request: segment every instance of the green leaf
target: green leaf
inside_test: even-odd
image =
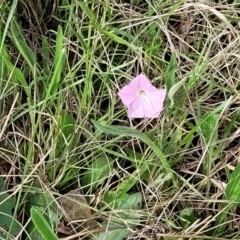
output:
[[[45,100],[50,98],[58,93],[59,89],[60,82],[62,78],[61,79],[61,74],[63,70],[63,67],[65,62],[66,52],[64,47],[63,46],[63,36],[62,29],[59,25],[58,27],[58,31],[57,31],[55,55],[54,63],[54,67],[52,76],[48,77],[51,79],[49,81],[43,82],[45,85],[45,91],[43,95],[43,98],[44,102],[42,105],[42,110],[45,108],[48,101],[45,101]]]
[[[51,80],[50,85],[47,89],[49,94],[54,95],[58,90],[59,85],[63,68],[63,64],[65,59],[65,50],[63,46],[63,34],[62,29],[60,25],[58,25],[56,41],[56,46],[54,64],[54,72]]]
[[[137,138],[141,140],[149,146],[153,151],[156,155],[156,156],[160,158],[161,161],[163,166],[167,169],[170,170],[170,167],[168,162],[165,156],[156,144],[147,137],[146,134],[143,133],[131,128],[122,126],[104,125],[94,120],[92,120],[92,122],[95,126],[97,128],[101,131],[105,133],[119,136],[126,137],[128,136],[129,137]]]
[[[171,227],[177,230],[181,229],[183,229],[175,224],[177,223],[173,223],[175,222],[167,219],[163,219],[163,221],[164,221]],[[174,240],[176,240],[175,237]]]
[[[20,53],[24,58],[33,72],[34,70],[34,66],[36,62],[36,59],[32,51],[28,45],[22,33],[21,28],[18,22],[13,18],[11,24],[11,31],[14,41],[14,42]]]
[[[235,202],[240,202],[240,193],[239,195],[240,189],[240,165],[239,163],[232,173],[230,177],[230,180],[226,188],[225,195],[226,193],[226,199],[231,200]]]
[[[125,239],[132,233],[126,228],[123,228],[121,229],[108,230],[107,228],[105,232],[100,232],[98,236],[97,240],[104,240],[108,239],[121,240]]]
[[[98,238],[96,239],[100,240],[107,239],[122,240],[128,237],[131,233],[126,226],[134,227],[140,223],[140,216],[136,214],[136,209],[138,209],[139,208],[142,201],[142,194],[140,193],[135,193],[130,195],[126,194],[119,196],[119,199],[116,200],[118,206],[114,209],[120,209],[114,215],[114,211],[110,222],[106,222],[102,225],[107,229],[104,231],[100,232]],[[114,193],[110,194],[110,195],[114,196],[115,194]],[[122,201],[117,201],[120,200]]]
[[[161,186],[172,179],[173,175],[172,173],[164,174],[165,173],[160,173],[154,180],[153,182],[149,182],[151,183],[147,186],[151,187],[149,188],[157,186]]]
[[[108,158],[107,160],[105,157],[101,157],[94,159],[90,165],[89,164],[88,169],[84,174],[84,176],[82,181],[82,185],[87,186],[88,190],[90,187],[91,191],[93,191],[107,179],[109,175],[113,168],[113,163],[112,159]]]
[[[53,231],[49,225],[47,221],[44,217],[37,209],[32,207],[31,210],[31,214],[32,220],[35,226],[39,232],[45,240],[58,240],[58,238],[56,234]]]
[[[45,240],[36,228],[33,222],[31,221],[30,220],[29,224],[28,224],[26,229],[28,233],[30,238],[27,238],[27,240]]]
[[[29,87],[22,71],[13,64],[12,65],[11,58],[5,45],[3,45],[1,50],[0,59],[1,66],[0,75],[2,76],[3,73],[9,75],[7,76],[11,76],[11,79],[14,84],[19,85],[19,81],[26,93],[29,98],[31,97]],[[2,38],[4,37],[1,34],[1,25],[0,27],[0,42],[4,42]],[[20,91],[16,88],[15,86],[15,91]],[[10,84],[9,88],[11,86]]]
[[[182,130],[179,126],[171,135],[171,138],[169,142],[166,142],[165,147],[164,154],[167,155],[171,155],[173,151],[173,149],[177,150],[179,146],[179,142],[181,141],[183,135]]]
[[[118,208],[121,209],[126,209],[137,208],[142,201],[142,194],[140,193],[135,193],[130,195],[129,195],[123,200],[122,200],[121,204],[119,204]]]
[[[100,32],[110,38],[111,40],[120,44],[122,44],[126,46],[132,50],[136,52],[142,52],[142,49],[133,44],[132,44],[127,41],[122,38],[124,37],[120,37],[115,34],[112,32],[101,29],[99,29]]]
[[[193,211],[194,210],[190,208],[186,208],[182,210],[180,214],[180,221],[183,228],[185,229],[192,225],[197,219],[194,215]]]
[[[5,192],[3,192],[4,190],[4,181],[1,177],[0,179],[0,223],[0,228],[3,228],[8,231],[9,235],[17,235],[20,231],[22,228],[20,224],[13,218],[12,213],[13,209],[15,206],[15,202],[16,202],[14,197],[9,197],[9,194]],[[7,239],[7,235],[4,234],[0,232],[0,237],[2,237],[5,239]]]
[[[136,177],[137,173],[138,174],[138,176],[140,171],[142,175],[143,174],[145,173],[145,169],[143,169],[139,171],[138,170],[134,171],[133,174],[130,175],[124,179],[118,187],[118,191],[120,194],[118,195],[122,194],[127,193],[133,186],[139,182],[139,181]]]
[[[111,222],[123,227],[126,226],[126,222],[127,223],[129,227],[130,225],[133,227],[140,223],[140,216],[136,214],[136,209],[140,209],[141,208],[142,198],[142,194],[140,193],[135,193],[130,195],[125,193],[121,195],[120,195],[116,201],[115,208],[113,209],[118,209],[116,216],[113,218]]]
[[[181,80],[173,85],[170,89],[168,93],[168,98],[169,98],[171,102],[170,107],[173,107],[174,103],[174,102],[173,98],[176,92],[182,87],[186,80],[185,78]]]
[[[42,60],[42,66],[44,70],[45,71],[47,76],[49,76],[50,72],[49,69],[49,65],[47,59],[51,58],[50,57],[50,46],[51,46],[48,41],[46,37],[43,37],[42,40],[42,53],[44,57]]]
[[[65,139],[69,140],[69,136],[70,138],[74,133],[75,130],[74,125],[74,120],[72,116],[69,112],[65,111],[62,111],[60,116],[59,118],[58,125],[59,123],[59,128],[63,134]]]
[[[203,118],[205,119],[200,119],[199,123],[197,125],[193,126],[191,130],[189,132],[183,139],[181,143],[181,144],[185,143],[189,143],[190,142],[189,137],[193,135],[201,125],[204,122],[202,121],[207,121],[207,118],[210,117],[215,114],[219,112],[220,111],[224,111],[224,109],[228,106],[232,99],[232,95],[230,98],[225,101],[222,102],[219,106],[215,107],[213,111],[209,113],[208,113],[206,117]]]
[[[97,129],[107,134],[111,134],[120,136],[124,137],[128,136],[129,137],[137,138],[143,141],[153,152],[156,156],[161,162],[162,167],[162,171],[164,171],[167,173],[173,173],[173,171],[170,166],[166,156],[165,155],[155,143],[149,139],[145,133],[140,132],[135,129],[129,128],[129,127],[113,125],[104,125],[94,120],[92,120],[92,122]],[[148,167],[146,163],[144,162],[139,166],[141,174],[143,174],[147,171]],[[175,186],[178,186],[178,184],[173,174],[172,181]],[[138,168],[135,172],[132,176],[132,183],[134,183],[134,179],[135,175],[134,174],[138,174],[139,176],[138,170],[139,172]],[[135,180],[136,182],[136,177]]]
[[[115,209],[119,208],[118,207],[122,202],[125,199],[130,195],[124,192],[120,194],[119,193],[118,191],[112,191],[110,190],[106,192],[104,196],[104,201],[106,201],[111,208]]]
[[[139,224],[140,224],[140,214],[139,216],[136,212],[136,209],[139,209],[142,201],[142,194],[140,193],[136,193],[129,195],[119,203],[118,209],[122,211],[117,213],[117,217],[120,220],[112,221],[118,224],[120,226],[125,226],[125,221],[127,224],[127,225],[132,227],[132,228]]]
[[[57,206],[56,201],[52,195],[48,193],[36,193],[32,195],[31,195],[27,204],[28,210],[29,211],[33,206],[36,210],[37,208],[41,213],[45,215],[45,216],[51,224],[52,224],[55,228],[58,223],[59,222],[57,213],[58,209]]]
[[[218,120],[215,114],[208,113],[203,116],[201,121],[201,125],[200,125],[203,136],[205,137],[207,141],[213,142],[217,140],[218,134],[218,130],[217,126]]]
[[[47,222],[51,224],[53,229],[55,229],[58,223],[59,223],[58,214],[57,215],[58,209],[55,200],[51,194],[47,193],[40,193],[38,192],[32,195],[31,195],[27,204],[27,209],[28,213],[30,213],[32,208],[36,209],[43,215]],[[43,240],[45,240],[44,239],[40,233],[36,228],[32,221],[27,225],[27,231],[29,234],[31,238],[29,239]]]
[[[166,82],[167,90],[169,91],[171,89],[175,82],[175,74],[177,66],[176,60],[176,56],[173,54],[172,53],[171,58],[169,64],[166,70]]]
[[[67,149],[69,151],[71,151],[74,147],[76,143],[75,138],[76,140],[75,129],[75,122],[72,115],[68,112],[64,110],[58,115],[57,120],[57,124],[55,128],[56,129],[55,134],[56,144],[56,148],[50,155],[51,159],[59,158],[63,152]],[[50,160],[47,164],[47,168],[51,168],[52,167],[52,163]],[[53,172],[56,169],[52,169]]]
[[[240,193],[239,195],[240,189],[240,165],[239,163],[232,173],[230,177],[229,183],[228,183],[225,191],[225,195],[224,199],[229,201],[229,203],[223,203],[221,206],[222,211],[221,214],[219,214],[217,218],[216,225],[220,225],[221,223],[221,226],[219,226],[215,234],[215,235],[219,235],[223,233],[227,225],[228,224],[224,224],[227,220],[227,214],[231,211],[235,212],[237,207],[240,203]]]

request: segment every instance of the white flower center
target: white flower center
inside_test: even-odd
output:
[[[139,94],[140,97],[144,97],[146,94],[147,93],[143,90],[141,90],[140,89]]]

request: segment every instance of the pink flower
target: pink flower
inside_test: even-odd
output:
[[[128,118],[155,118],[159,117],[159,115],[163,108],[163,103],[165,99],[166,95],[166,89],[158,89],[152,85],[149,79],[145,75],[141,74],[135,78],[127,85],[120,90],[118,94],[121,99],[123,103],[128,109]]]

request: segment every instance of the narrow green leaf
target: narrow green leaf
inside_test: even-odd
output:
[[[144,142],[153,152],[159,159],[161,163],[163,168],[165,169],[166,173],[172,173],[174,172],[171,168],[167,159],[160,149],[161,148],[154,143],[154,142],[149,139],[145,133],[143,133],[131,128],[123,126],[108,126],[101,124],[94,120],[92,120],[92,122],[95,126],[98,129],[102,132],[109,134],[125,137],[127,136],[130,137],[137,138]],[[147,167],[144,163],[140,166],[140,170],[138,169],[130,176],[132,184],[135,182],[134,177],[135,173],[137,175],[139,170],[143,175],[147,169]],[[172,181],[175,186],[178,186],[178,184],[173,174]],[[126,187],[130,186],[131,185],[127,184]]]
[[[88,47],[85,41],[84,36],[80,33],[75,32],[77,31],[72,30],[74,34],[77,38],[81,44],[82,48],[86,51],[88,50]]]
[[[39,232],[45,240],[58,240],[58,238],[57,236],[50,227],[48,223],[41,213],[36,209],[32,207],[31,210],[31,214],[32,220],[35,226]]]
[[[176,128],[176,130],[171,134],[171,138],[170,141],[165,144],[165,148],[164,153],[166,155],[171,155],[174,148],[175,151],[179,146],[179,142],[181,141],[182,135],[182,129],[180,128]]]
[[[200,125],[203,136],[205,137],[207,141],[209,141],[213,142],[217,140],[218,133],[217,129],[218,130],[216,126],[217,126],[218,119],[217,119],[216,115],[209,113],[211,114],[207,114],[202,117],[201,125]]]
[[[220,215],[218,215],[216,223],[216,225],[220,225],[217,230],[215,234],[215,235],[219,235],[223,233],[227,225],[225,222],[227,221],[227,214],[231,211],[235,212],[237,207],[240,203],[240,193],[239,195],[240,189],[240,165],[239,163],[232,173],[230,177],[230,179],[225,191],[225,195],[224,199],[229,201],[229,203],[223,203],[221,206],[222,211]]]
[[[171,89],[175,82],[175,74],[177,66],[176,60],[176,56],[173,54],[172,54],[169,64],[166,70],[166,82],[167,90],[169,91]]]
[[[61,131],[66,139],[68,140],[74,133],[75,129],[74,126],[75,122],[72,115],[67,111],[63,110],[65,111],[62,111],[59,117],[59,121],[58,122],[59,126],[58,126]]]
[[[43,37],[42,40],[42,52],[43,58],[42,65],[44,70],[47,71],[48,75],[50,74],[48,60],[50,57],[50,45],[47,39],[48,38]]]
[[[29,213],[32,207],[33,207],[43,214],[46,219],[50,222],[51,222],[51,225],[55,228],[59,222],[58,216],[57,214],[58,210],[57,205],[54,198],[51,194],[48,193],[36,192],[29,197],[29,201],[27,203],[27,210]]]
[[[153,151],[156,155],[156,156],[160,158],[161,161],[163,166],[167,169],[170,170],[170,167],[166,157],[164,155],[158,146],[147,137],[146,134],[143,133],[131,128],[122,126],[105,125],[101,124],[94,120],[92,120],[92,122],[95,126],[97,128],[101,131],[105,133],[119,136],[126,137],[128,136],[129,137],[137,138],[141,140],[149,146]]]
[[[63,33],[62,29],[60,25],[58,25],[56,40],[56,45],[55,56],[54,61],[55,69],[58,63],[58,61],[61,56],[63,48]]]
[[[101,29],[99,29],[100,32],[106,36],[107,36],[115,42],[120,43],[118,44],[122,44],[128,47],[134,51],[138,51],[140,52],[142,51],[141,48],[138,47],[134,45],[123,39],[123,38],[116,35],[112,32]]]
[[[67,147],[70,152],[74,147],[75,145],[76,135],[74,134],[75,130],[75,122],[72,115],[68,112],[64,110],[63,110],[59,116],[58,117],[58,122],[56,134],[57,136],[57,143],[56,147],[55,156],[59,157]]]
[[[4,46],[5,40],[7,33],[11,20],[12,20],[15,13],[16,8],[18,3],[18,0],[14,0],[11,2],[11,6],[10,10],[7,15],[8,15],[7,21],[4,21],[5,28],[3,33],[2,40],[1,42],[0,40],[0,56],[2,53],[2,49]],[[3,6],[3,2],[1,2],[1,9]]]
[[[62,29],[59,25],[58,27],[56,41],[56,51],[54,61],[54,71],[50,84],[47,88],[48,89],[47,93],[47,97],[50,95],[54,95],[58,90],[61,77],[62,69],[63,71],[63,66],[65,58],[65,50],[63,46],[63,34]]]
[[[15,45],[16,45],[19,51],[24,58],[27,62],[32,71],[34,71],[34,66],[36,62],[35,56],[34,55],[32,51],[28,45],[21,31],[21,29],[18,23],[14,18],[11,23],[11,30]]]
[[[240,165],[239,163],[232,173],[230,177],[230,180],[226,188],[225,195],[226,193],[226,199],[231,200],[235,202],[239,202],[240,204],[240,193],[239,195],[240,189]]]
[[[183,79],[173,85],[170,89],[168,93],[168,98],[169,98],[171,102],[170,107],[173,107],[174,103],[174,102],[173,98],[176,92],[182,87],[186,80],[186,78]]]
[[[141,170],[136,170],[129,176],[125,179],[119,184],[118,189],[119,195],[121,195],[127,193],[133,186],[139,182],[138,178],[135,176],[139,176],[139,172],[141,172],[141,175],[145,173],[146,171],[146,167],[144,164]]]

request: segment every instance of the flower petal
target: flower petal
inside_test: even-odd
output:
[[[159,115],[163,108],[163,103],[155,100],[151,100],[147,98],[143,99],[137,98],[130,104],[128,111],[128,116],[131,118],[155,118],[159,117]]]
[[[134,88],[129,85],[125,86],[118,92],[118,95],[121,99],[123,103],[126,107],[129,107],[129,104],[135,100],[137,96],[137,92]]]
[[[166,90],[164,89],[157,89],[159,90],[146,92],[146,95],[142,97],[141,96],[135,99],[129,106],[128,112],[128,116],[131,118],[145,118],[143,117],[150,118],[155,118],[159,117],[160,112],[163,110],[163,104],[166,94]]]
[[[130,86],[139,91],[142,90],[146,90],[152,87],[153,87],[153,86],[150,81],[144,74],[141,74],[139,75],[132,80],[129,85]]]
[[[145,116],[144,110],[143,108],[143,104],[140,98],[136,98],[130,105],[128,109],[128,117],[131,118],[144,118]]]
[[[165,99],[166,95],[166,89],[155,89],[153,90],[147,90],[146,93],[149,99],[152,99],[149,101],[151,101],[155,100],[156,102],[163,103]]]

